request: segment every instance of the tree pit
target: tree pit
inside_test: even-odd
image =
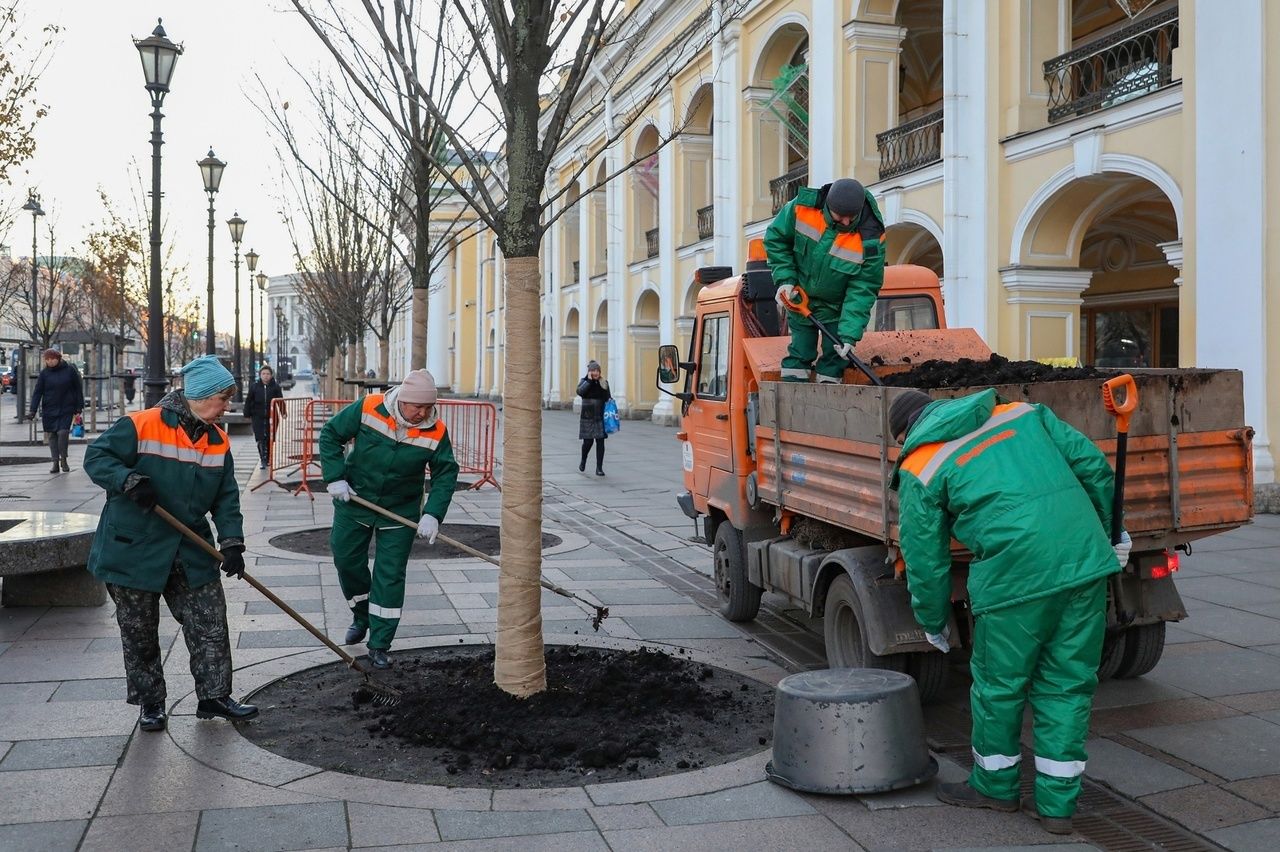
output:
[[[266,750],[305,764],[370,778],[426,784],[500,788],[546,788],[657,777],[731,761],[761,751],[771,739],[774,690],[765,683],[646,647],[630,651],[552,645],[547,651],[547,691],[521,700],[494,686],[492,646],[452,647],[393,652],[394,668],[376,674],[378,680],[405,693],[399,706],[379,707],[358,676],[339,663],[310,669],[271,683],[252,697],[264,710],[258,720],[237,726],[244,736]]]
[[[1115,370],[1101,370],[1091,367],[1055,367],[1035,361],[1014,361],[993,353],[988,360],[961,358],[954,361],[940,360],[928,360],[907,371],[882,376],[884,383],[889,386],[923,388],[959,388],[1091,379],[1104,381],[1120,373]]]
[[[330,557],[330,527],[322,527],[281,534],[270,539],[269,544],[278,549],[309,556]],[[441,527],[440,533],[487,555],[496,556],[500,553],[500,527],[478,524],[447,524]],[[415,538],[410,553],[410,559],[443,559],[466,558],[470,555],[438,539],[434,544],[428,544],[425,539]],[[561,544],[562,540],[554,534],[542,533],[542,550]]]

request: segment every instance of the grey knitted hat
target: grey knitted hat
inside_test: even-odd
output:
[[[933,401],[930,396],[920,391],[911,389],[896,397],[890,407],[889,414],[889,425],[891,438],[910,430],[925,407]]]
[[[862,184],[856,180],[849,178],[843,178],[835,181],[831,184],[826,197],[826,207],[833,214],[858,218],[862,211],[865,201],[865,190]]]

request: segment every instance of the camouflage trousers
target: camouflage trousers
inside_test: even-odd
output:
[[[127,677],[127,703],[136,704],[163,703],[167,696],[158,637],[159,601],[163,597],[175,619],[180,623],[190,659],[190,667],[198,699],[216,699],[231,695],[232,664],[226,613],[226,603],[221,583],[216,580],[194,589],[190,588],[184,570],[177,564],[172,567],[164,592],[157,593],[107,583],[107,589],[116,605],[116,616],[122,637],[124,663]]]

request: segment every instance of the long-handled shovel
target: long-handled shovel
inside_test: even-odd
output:
[[[541,586],[559,595],[573,599],[592,607],[595,611],[592,621],[593,628],[598,631],[601,623],[609,614],[608,607],[598,606],[571,592],[541,577],[539,581]],[[380,506],[353,494],[351,501],[416,531],[418,526],[416,522],[392,512]],[[444,543],[468,554],[500,567],[499,560],[439,532],[436,537]]]
[[[1139,399],[1136,383],[1130,374],[1122,374],[1106,381],[1102,387],[1103,402],[1106,409],[1116,420],[1117,436],[1114,489],[1110,535],[1111,543],[1115,545],[1120,543],[1123,529],[1123,505],[1129,423],[1132,414],[1137,408]],[[1133,615],[1120,610],[1121,592],[1120,574],[1113,574],[1112,579],[1117,618],[1121,625],[1127,624],[1133,620]],[[1123,390],[1124,395],[1123,401],[1117,402],[1116,393]]]
[[[784,300],[788,309],[800,314],[814,324],[821,334],[828,338],[834,346],[842,346],[841,341],[826,325],[814,317],[809,306],[809,298],[803,289],[797,286],[793,290],[793,298]],[[872,384],[876,386],[883,386],[883,382],[878,375],[874,373],[868,365],[851,352],[845,358],[866,375]]]
[[[247,573],[241,575],[243,579],[277,606],[343,659],[349,667],[363,675],[365,685],[373,695],[373,702],[382,706],[394,706],[400,703],[402,692],[379,681],[352,656],[255,578]],[[212,557],[220,562],[224,559],[222,553],[163,508],[157,504],[152,510],[184,536],[200,547]]]

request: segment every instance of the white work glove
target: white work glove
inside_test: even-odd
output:
[[[788,303],[791,299],[794,293],[795,289],[794,285],[785,284],[778,287],[775,294],[775,299],[779,306],[784,310],[788,309]]]
[[[950,648],[949,642],[950,628],[949,624],[943,627],[942,634],[933,634],[926,632],[925,636],[928,642],[944,654],[949,652]]]
[[[337,480],[327,485],[326,489],[335,501],[348,502],[352,496],[356,496],[356,493],[345,480]]]
[[[434,544],[439,531],[439,521],[433,516],[428,514],[421,517],[417,529],[417,536],[421,538],[426,538],[429,544]]]
[[[839,355],[846,360],[851,360],[853,355],[854,348],[854,344],[850,343],[842,343],[835,346],[834,349],[835,353]]]
[[[1120,542],[1112,546],[1120,568],[1123,570],[1128,563],[1132,544],[1131,538],[1127,532],[1122,530]]]

